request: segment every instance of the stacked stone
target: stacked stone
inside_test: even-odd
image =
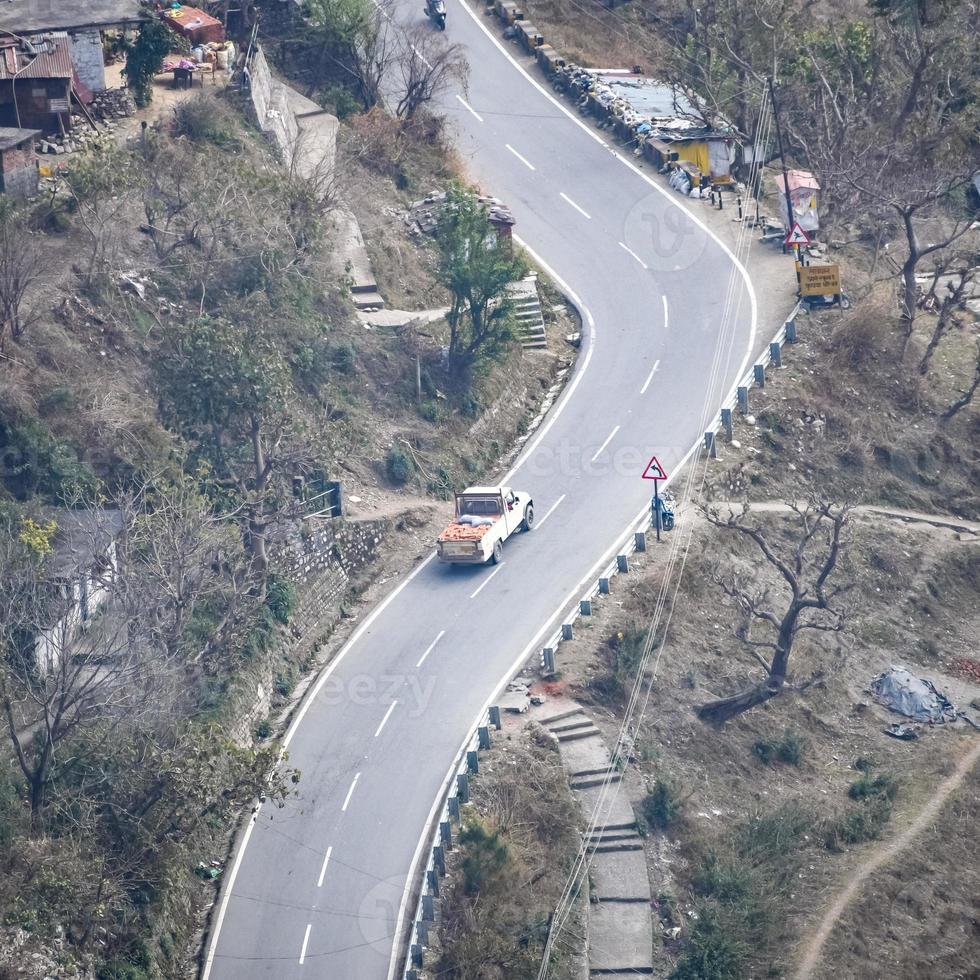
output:
[[[107,121],[118,120],[134,115],[136,111],[136,105],[127,87],[109,88],[96,92],[88,109],[97,120]]]

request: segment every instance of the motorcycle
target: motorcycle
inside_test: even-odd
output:
[[[672,493],[668,490],[659,496],[660,522],[659,520],[661,530],[666,531],[670,531],[674,529],[675,521],[675,506],[676,502]],[[657,517],[655,501],[651,500],[652,523],[655,528],[657,524]]]
[[[446,9],[444,0],[427,0],[424,12],[438,27],[441,30],[445,31],[446,19]]]

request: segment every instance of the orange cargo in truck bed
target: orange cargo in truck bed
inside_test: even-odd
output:
[[[465,524],[453,523],[448,526],[439,537],[438,541],[479,541],[491,528],[492,524],[476,526]]]

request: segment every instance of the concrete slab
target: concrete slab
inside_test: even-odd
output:
[[[599,902],[590,905],[589,944],[589,963],[591,976],[621,971],[626,975],[630,972],[641,975],[652,975],[652,947],[653,935],[651,910],[649,904],[616,904]]]
[[[637,860],[637,852],[609,852],[595,855],[590,867],[590,876],[592,883],[592,894],[596,899],[615,898],[643,899],[649,904],[651,892],[644,862]]]

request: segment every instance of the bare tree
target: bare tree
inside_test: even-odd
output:
[[[741,610],[743,620],[736,634],[764,674],[764,679],[734,694],[702,704],[696,710],[700,719],[719,725],[789,689],[799,691],[813,683],[819,675],[793,685],[789,679],[789,661],[799,634],[804,630],[841,631],[845,614],[835,603],[848,586],[829,586],[829,581],[837,569],[844,544],[841,536],[849,516],[849,507],[814,501],[805,505],[789,504],[798,521],[798,533],[781,548],[776,535],[750,520],[751,506],[745,503],[738,511],[731,507],[725,516],[715,507],[704,508],[709,523],[753,542],[769,566],[776,570],[785,584],[782,596],[773,596],[770,587],[753,588],[744,584],[737,574],[720,575],[715,579]],[[753,631],[761,629],[764,639]]]
[[[462,88],[465,95],[469,70],[461,44],[447,44],[440,35],[421,27],[417,27],[407,31],[406,42],[399,63],[402,82],[402,94],[396,106],[395,113],[397,117],[410,120],[420,108],[427,105],[450,87]]]
[[[950,269],[951,263],[942,263],[936,267],[926,298],[927,303],[937,308],[937,318],[929,341],[918,366],[918,370],[921,375],[926,375],[935,352],[942,340],[952,327],[960,325],[962,321],[963,300],[970,292],[977,276],[977,269]]]
[[[26,296],[37,285],[49,268],[49,264],[45,262],[44,252],[36,236],[16,212],[8,199],[4,198],[0,203],[0,354],[4,351],[7,338],[18,341],[33,317],[31,313],[25,313],[23,308]]]
[[[23,530],[8,526],[0,539],[0,578],[4,583],[0,612],[0,700],[13,753],[27,783],[33,833],[41,833],[46,795],[62,744],[80,730],[99,724],[107,735],[123,716],[130,720],[153,704],[154,685],[160,674],[158,663],[151,668],[141,630],[140,610],[115,601],[121,593],[111,560],[103,564],[101,577],[93,579],[91,571],[106,540],[107,528],[97,521],[90,527],[91,545],[75,538],[76,550],[86,557],[76,565],[52,569],[47,547],[33,548]],[[101,592],[105,599],[104,609],[86,622],[74,584],[84,579],[88,588]]]

